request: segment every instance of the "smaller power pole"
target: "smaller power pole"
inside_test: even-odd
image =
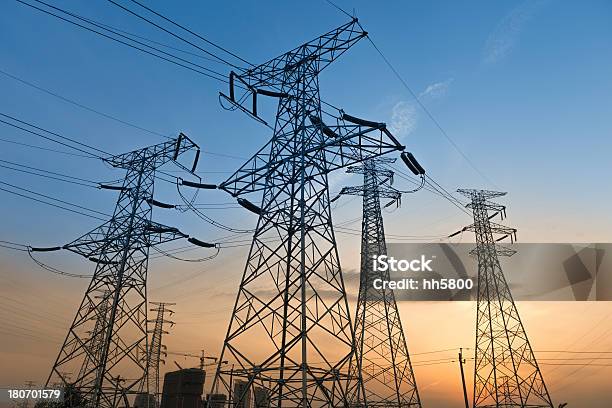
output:
[[[463,358],[462,349],[461,347],[459,350],[458,359],[460,367],[463,391],[465,404],[465,408],[469,408],[468,395],[467,397],[466,383],[464,373],[463,364],[465,363],[465,359]]]
[[[167,307],[176,303],[150,302],[150,304],[155,305],[150,311],[157,312],[155,320],[149,320],[148,323],[154,323],[154,328],[149,332],[152,333],[151,341],[147,355],[147,367],[148,389],[148,393],[154,395],[158,407],[160,391],[160,364],[166,361],[162,359],[162,355],[167,357],[166,346],[162,344],[162,340],[163,334],[169,334],[164,329],[164,324],[169,324],[173,326],[174,322],[165,319],[166,314],[172,315],[174,312]]]

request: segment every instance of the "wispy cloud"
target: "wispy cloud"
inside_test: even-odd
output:
[[[502,19],[494,31],[488,38],[485,44],[483,60],[484,64],[493,64],[502,60],[508,56],[517,45],[523,28],[549,0],[527,0],[518,6]]]
[[[393,106],[391,114],[391,122],[389,126],[390,131],[397,137],[401,139],[411,133],[415,129],[417,122],[417,114],[415,106],[413,103],[405,101],[399,101]]]
[[[436,99],[442,97],[446,95],[448,91],[450,86],[454,80],[454,78],[450,78],[441,82],[437,82],[427,86],[425,90],[419,94],[419,98],[423,100],[424,99]]]
[[[412,133],[416,128],[418,121],[418,110],[415,101],[406,101],[402,100],[395,103],[391,111],[391,120],[389,126],[390,131],[397,137],[401,139]],[[429,102],[446,96],[452,83],[455,78],[450,78],[443,81],[433,83],[427,86],[423,91],[418,94],[418,98],[423,102]]]

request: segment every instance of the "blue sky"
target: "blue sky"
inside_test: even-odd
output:
[[[511,192],[509,206],[531,224],[543,216],[577,229],[575,218],[583,216],[594,237],[584,236],[580,240],[602,240],[601,218],[609,219],[605,210],[610,198],[609,189],[600,188],[612,166],[607,157],[612,145],[609,137],[612,109],[608,101],[612,86],[608,76],[612,63],[610,39],[612,6],[603,0],[579,4],[561,1],[530,2],[396,2],[382,7],[374,2],[338,3],[351,12],[353,7],[365,28],[451,137],[495,186],[480,177],[432,124],[366,41],[361,42],[321,75],[322,97],[351,113],[401,126],[408,149],[414,152],[431,174],[448,189],[466,186],[496,188]],[[182,131],[196,139],[206,150],[246,157],[269,138],[269,130],[238,114],[221,110],[216,95],[225,85],[117,44],[14,2],[3,2],[0,16],[3,41],[0,47],[0,69],[111,115],[170,136]],[[180,7],[164,2],[152,2],[151,6],[251,61],[261,62],[346,21],[346,17],[324,1],[303,2],[184,3]],[[160,138],[110,121],[61,101],[1,75],[0,110],[115,153],[158,142]],[[13,214],[4,230],[5,238],[30,242],[61,223],[81,232],[89,220],[6,195],[2,205]],[[185,49],[190,48],[105,1],[61,1],[54,3],[88,17]],[[2,143],[2,157],[61,172],[79,172],[99,180],[122,176],[101,165]],[[100,209],[113,204],[107,194],[2,170],[0,178]],[[199,169],[206,171],[232,171],[241,161],[206,155]],[[42,143],[5,125],[1,134],[7,139]],[[418,208],[431,197],[424,193],[404,200]],[[32,213],[46,220],[40,229],[27,225]],[[457,212],[447,202],[426,212]],[[225,73],[226,66],[207,64]],[[571,241],[571,233],[560,239]]]
[[[362,41],[321,74],[321,98],[357,116],[389,123],[432,176],[447,189],[481,187],[507,191],[508,223],[518,228],[521,242],[610,242],[612,229],[610,177],[612,173],[612,121],[612,79],[612,3],[605,1],[506,1],[352,2],[338,0],[340,7],[354,9],[365,29],[456,144],[495,185],[482,178],[451,145],[418,106],[367,41]],[[92,34],[12,1],[0,2],[0,69],[100,111],[170,136],[185,132],[206,151],[246,158],[269,139],[270,131],[240,113],[221,110],[217,94],[225,85]],[[295,2],[167,2],[158,0],[149,2],[150,6],[253,62],[262,62],[346,22],[348,18],[322,0]],[[161,138],[115,122],[66,103],[0,74],[0,111],[115,153],[161,142]],[[37,245],[64,244],[96,226],[100,222],[0,192],[0,239]],[[470,222],[466,215],[428,191],[404,197],[401,209],[385,215],[388,233],[445,235]],[[94,161],[45,152],[0,142],[0,159],[100,181],[121,178],[123,174]],[[0,168],[0,180],[110,213],[116,197],[114,193],[65,184]],[[179,48],[198,52],[104,1],[52,1],[71,11]],[[74,289],[74,298],[62,313],[71,313],[82,294],[83,284],[48,277],[21,254],[0,248],[0,268],[21,285],[34,276],[50,289]],[[203,291],[216,280],[224,292],[233,296],[244,261],[243,249],[225,253],[210,269],[224,271],[205,281],[198,278],[175,290]],[[155,210],[155,220],[180,227],[203,239],[225,235],[188,214]],[[218,183],[243,161],[204,153],[199,168],[206,180]],[[250,227],[256,220],[242,209],[211,212],[212,217],[239,227]],[[341,261],[346,269],[356,268],[357,237],[340,237]],[[0,138],[58,148],[37,138],[0,124]],[[360,216],[360,200],[354,200],[333,214],[337,223]],[[72,270],[92,267],[68,255],[47,258]],[[176,190],[160,182],[156,194],[161,201],[177,202]],[[163,264],[172,279],[202,269]],[[359,184],[359,178],[334,176],[333,192],[345,184]],[[201,202],[228,202],[232,199],[220,192],[211,192]],[[177,348],[199,350],[198,344],[178,344]],[[167,279],[154,274],[155,286],[162,286]],[[205,63],[227,74],[227,66]],[[161,292],[169,300],[180,292]],[[273,110],[263,111],[271,122]],[[409,187],[398,179],[397,187]]]

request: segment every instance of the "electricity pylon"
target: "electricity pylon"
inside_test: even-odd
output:
[[[278,107],[272,139],[219,187],[236,197],[249,193],[264,192],[260,207],[240,197],[241,204],[259,215],[244,273],[240,285],[212,388],[228,395],[227,406],[235,407],[252,400],[256,389],[259,401],[267,401],[265,406],[288,407],[329,407],[348,406],[355,397],[360,381],[348,375],[354,348],[354,336],[332,223],[327,174],[334,170],[404,148],[389,132],[384,124],[361,120],[345,114],[323,118],[319,93],[319,73],[353,45],[367,35],[354,20],[263,64],[230,76],[230,91],[226,101],[257,118],[257,95],[278,98]],[[241,103],[252,98],[253,106],[249,112]],[[245,94],[238,98],[235,87]],[[223,360],[229,360],[229,366],[222,366]]]
[[[401,192],[391,186],[393,178],[393,171],[383,168],[384,164],[393,162],[394,159],[368,159],[363,165],[348,167],[347,173],[363,174],[363,185],[354,187],[344,187],[339,194],[363,196],[363,203],[360,282],[355,321],[356,353],[356,362],[353,366],[354,370],[361,368],[361,373],[365,395],[359,395],[357,404],[370,407],[422,407],[401,321],[393,291],[387,288],[375,289],[374,279],[391,280],[389,271],[374,271],[372,259],[378,256],[387,254],[381,204],[381,198],[391,199],[390,205],[401,200]]]
[[[80,367],[79,377],[85,375],[86,372],[92,368],[92,364],[95,365],[95,361],[99,359],[102,354],[102,352],[104,341],[104,329],[108,316],[108,312],[110,308],[111,296],[111,291],[106,290],[95,298],[100,300],[97,305],[91,305],[91,307],[95,307],[95,313],[90,317],[96,320],[93,329],[87,333],[90,335],[90,340],[88,345],[89,351],[88,355],[95,358],[87,358]]]
[[[471,253],[476,255],[478,260],[478,287],[473,408],[504,407],[553,407],[552,402],[526,333],[502,270],[498,256],[511,256],[516,252],[495,243],[509,236],[513,243],[516,237],[516,230],[490,221],[499,214],[503,220],[506,207],[489,200],[503,196],[507,193],[482,190],[460,189],[459,192],[472,200],[467,206],[473,210],[474,223],[462,230],[476,233],[476,247]],[[495,239],[494,234],[501,234],[500,238]]]
[[[57,380],[74,388],[86,407],[114,407],[127,402],[127,396],[142,391],[146,387],[148,342],[147,335],[147,295],[146,288],[149,252],[151,246],[188,237],[176,229],[151,221],[155,175],[157,168],[170,161],[176,161],[180,155],[198,148],[189,138],[182,134],[176,139],[124,154],[104,158],[105,162],[117,168],[125,169],[126,173],[122,186],[101,186],[120,193],[111,219],[83,236],[64,246],[44,250],[66,249],[83,256],[96,264],[95,271],[49,376],[47,384]],[[65,372],[78,373],[77,377],[70,379],[66,378]],[[109,292],[108,298],[96,295]],[[108,301],[108,307],[101,305]],[[104,318],[100,319],[102,310]]]
[[[167,356],[166,347],[162,342],[162,337],[169,332],[164,330],[164,325],[169,324],[173,326],[175,322],[165,319],[166,314],[172,315],[174,312],[166,307],[174,305],[176,303],[154,302],[149,303],[157,307],[149,310],[156,313],[156,319],[147,321],[154,324],[154,328],[149,332],[152,333],[151,340],[149,347],[149,351],[147,355],[148,379],[148,387],[149,393],[155,395],[155,401],[159,404],[160,384],[160,364],[166,362],[161,358]]]

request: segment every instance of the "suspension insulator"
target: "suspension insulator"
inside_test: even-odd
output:
[[[217,185],[211,184],[198,183],[185,180],[181,179],[181,184],[185,186],[196,188],[205,189],[217,189]]]
[[[148,225],[146,228],[147,231],[155,233],[160,233],[175,232],[179,232],[178,228],[172,227],[164,227],[160,226]]]
[[[282,98],[283,97],[287,97],[288,95],[287,93],[281,92],[276,92],[263,89],[258,89],[255,91],[259,94],[266,96]]]
[[[175,148],[175,151],[173,156],[173,160],[176,161],[178,157],[182,140],[185,135],[181,132],[178,137],[177,140]]]
[[[115,265],[119,263],[118,261],[108,261],[93,257],[89,257],[88,260],[98,264],[111,265]]]
[[[98,188],[100,189],[104,189],[118,191],[123,191],[128,190],[128,188],[121,186],[115,186],[103,184],[99,184]]]
[[[161,207],[159,208],[171,209],[175,208],[175,205],[160,202],[154,199],[149,199],[145,200],[151,205],[154,206]]]
[[[401,155],[401,159],[412,172],[416,175],[424,175],[425,171],[423,167],[419,164],[415,157],[409,152],[403,152]]]
[[[384,208],[387,208],[391,206],[398,201],[395,200],[393,200],[391,201],[386,204],[385,204]]]
[[[355,117],[345,113],[342,115],[342,119],[347,121],[358,125],[372,127],[378,129],[384,129],[386,128],[386,124],[372,121],[370,121]]]
[[[337,138],[340,136],[336,133],[330,128],[319,118],[313,115],[309,115],[309,118],[312,124],[316,126],[320,126],[323,133],[325,135],[331,138]]]
[[[465,230],[458,230],[460,231],[456,231],[456,232],[449,235],[448,238],[450,238],[458,235],[464,231]]]
[[[208,248],[214,248],[216,245],[214,243],[210,243],[199,240],[195,238],[191,237],[192,238],[188,238],[188,242],[189,242],[197,246]]]
[[[57,247],[29,247],[30,251],[35,252],[48,252],[60,250],[63,248],[61,247],[55,246]]]
[[[200,154],[200,150],[199,148],[196,152],[196,153],[193,164],[191,171],[192,173],[195,172],[199,160]]]
[[[419,172],[420,175],[424,175],[425,174],[425,170],[419,163],[413,155],[409,152],[408,151],[408,156],[411,161]]]
[[[405,164],[410,170],[414,175],[419,175],[419,171],[409,159],[407,156],[407,152],[403,152],[400,157]]]
[[[234,78],[236,74],[232,71],[231,70],[229,77],[229,97],[231,101],[235,101],[234,86]]]
[[[261,215],[262,211],[262,209],[248,200],[243,198],[238,198],[237,200],[239,204],[245,208],[246,209],[258,215]]]

